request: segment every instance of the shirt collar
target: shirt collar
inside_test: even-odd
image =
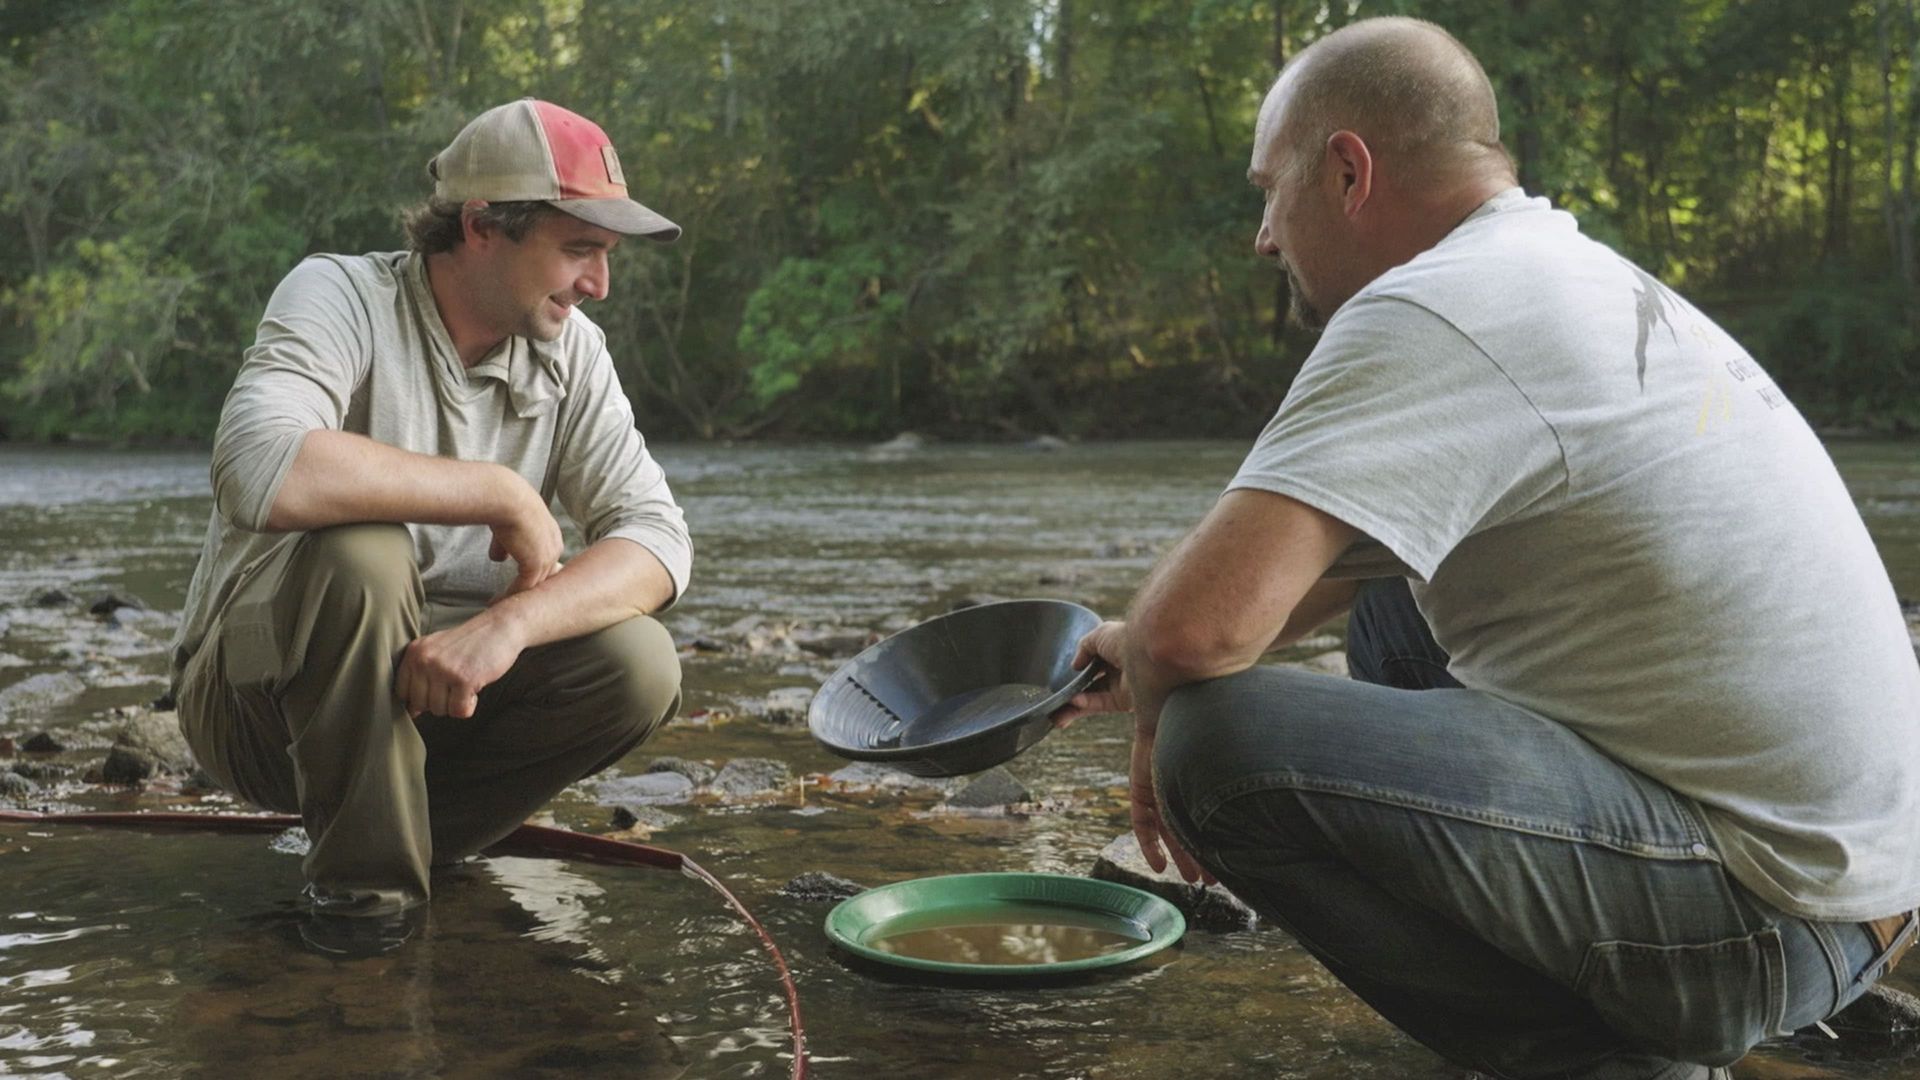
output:
[[[564,354],[560,341],[544,342],[517,336],[508,338],[471,368],[463,366],[439,312],[427,274],[427,259],[423,254],[411,252],[403,276],[409,296],[416,307],[428,341],[429,361],[439,379],[455,387],[471,390],[484,378],[505,384],[512,409],[520,418],[531,418],[552,411],[567,394],[560,376]]]

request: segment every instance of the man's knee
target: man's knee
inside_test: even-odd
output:
[[[648,616],[638,616],[605,628],[583,640],[600,675],[594,681],[605,688],[601,710],[608,723],[631,729],[639,740],[646,738],[677,711],[680,698],[681,675],[676,646],[663,624]]]
[[[405,598],[419,589],[412,537],[404,525],[381,523],[356,523],[315,530],[301,537],[302,550],[296,565],[304,580],[288,583],[309,593],[349,591],[382,600]]]
[[[1163,705],[1155,742],[1154,768],[1163,814],[1183,833],[1191,834],[1203,807],[1212,802],[1212,793],[1230,770],[1225,767],[1242,758],[1238,742],[1243,725],[1231,722],[1246,706],[1239,675],[1184,685],[1171,693]]]

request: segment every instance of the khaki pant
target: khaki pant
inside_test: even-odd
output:
[[[393,688],[401,650],[423,634],[455,625],[479,611],[427,602],[407,529],[398,525],[360,523],[306,532],[246,572],[182,675],[179,696],[181,726],[201,765],[229,790],[262,808],[301,814],[312,846],[302,866],[314,897],[329,907],[370,913],[408,907],[428,898],[428,867],[474,853],[504,837],[566,785],[610,766],[642,741],[678,709],[680,672],[672,639],[658,621],[640,616],[581,637],[527,649],[504,677],[481,692],[473,718],[408,717]]]

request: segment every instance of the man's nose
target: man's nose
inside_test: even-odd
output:
[[[1255,245],[1257,254],[1270,258],[1277,257],[1279,253],[1277,245],[1273,239],[1271,230],[1267,222],[1263,220],[1256,234]]]
[[[604,300],[609,293],[610,279],[608,262],[603,254],[596,258],[576,282],[575,287],[580,294],[595,301]]]

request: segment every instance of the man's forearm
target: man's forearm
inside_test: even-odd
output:
[[[588,634],[633,617],[657,611],[673,597],[673,581],[659,559],[641,545],[617,536],[596,542],[537,587],[507,596],[474,618],[496,624],[525,648]]]
[[[274,532],[301,531],[357,522],[389,522],[435,524],[493,524],[511,514],[515,499],[539,498],[511,469],[493,463],[463,461],[406,451],[357,434],[324,429],[309,432],[267,515],[267,529]]]

